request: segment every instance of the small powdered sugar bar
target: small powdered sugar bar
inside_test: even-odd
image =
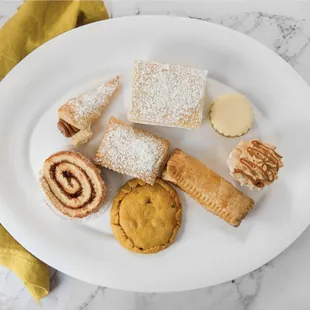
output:
[[[164,126],[188,128],[199,128],[201,124],[203,112],[203,98],[205,95],[207,76],[207,71],[177,65],[163,64],[155,62],[141,61],[134,61],[134,74],[133,79],[131,108],[128,114],[128,120],[137,123]]]
[[[136,129],[114,117],[111,117],[108,125],[94,160],[96,164],[103,166],[117,172],[138,178],[150,184],[154,184],[156,178],[167,156],[170,145],[169,141],[163,138],[158,137],[144,131]]]

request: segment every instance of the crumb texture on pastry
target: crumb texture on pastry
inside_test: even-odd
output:
[[[220,134],[229,137],[234,137],[241,136],[248,132],[252,126],[254,119],[254,115],[252,105],[248,98],[243,95],[239,93],[233,93],[231,94],[221,95],[216,98],[212,104],[210,111],[210,122],[213,128]]]
[[[168,140],[155,136],[147,132],[134,128],[127,124],[111,116],[109,123],[97,152],[94,160],[96,164],[103,166],[117,172],[141,179],[149,184],[153,184],[167,156],[170,145]]]
[[[231,176],[242,185],[251,189],[261,189],[273,183],[278,177],[279,169],[284,166],[282,156],[277,153],[274,145],[262,142],[261,140],[256,139],[252,140],[239,142],[237,146],[233,149],[228,158],[227,163]]]
[[[254,201],[245,195],[237,189],[230,183],[209,168],[198,160],[178,149],[176,149],[168,161],[166,169],[163,174],[163,179],[172,183],[179,187],[207,209],[213,213],[226,221],[233,226],[239,226],[242,221],[254,206]]]
[[[41,173],[40,183],[46,198],[50,204],[66,216],[74,218],[81,218],[86,216],[99,210],[104,200],[106,193],[106,187],[101,177],[99,169],[87,158],[83,155],[76,152],[62,151],[52,155],[45,160]]]
[[[182,212],[181,203],[175,190],[168,184],[161,179],[157,178],[154,185],[150,185],[138,179],[133,179],[127,182],[120,190],[114,199],[110,215],[112,231],[121,245],[131,251],[143,254],[152,254],[167,248],[175,240],[182,221]]]
[[[134,61],[134,75],[132,89],[132,100],[131,107],[128,114],[128,119],[133,122],[155,125],[175,127],[192,128],[199,128],[201,125],[203,109],[203,103],[202,99],[205,95],[207,76],[207,71],[176,65],[145,61]]]

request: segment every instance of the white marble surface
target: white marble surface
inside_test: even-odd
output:
[[[310,309],[310,296],[309,292],[310,280],[310,227],[303,234],[292,246],[268,264],[249,274],[230,282],[213,287],[185,292],[161,294],[148,294],[119,291],[96,286],[74,279],[59,272],[52,271],[51,284],[51,293],[38,304],[34,302],[21,282],[11,272],[0,266],[0,310],[28,310],[37,309],[60,310],[64,309],[93,310],[97,309],[122,310],[184,309],[201,310],[225,309],[242,310],[278,309],[287,310],[294,309],[303,310]],[[304,1],[287,2],[279,1],[271,2],[241,1],[198,1],[145,1],[113,0],[107,3],[112,17],[141,14],[165,14],[185,16],[201,19],[221,24],[246,34],[262,42],[272,49],[292,65],[310,85],[310,2]],[[18,1],[0,0],[0,27],[15,10],[19,3]]]

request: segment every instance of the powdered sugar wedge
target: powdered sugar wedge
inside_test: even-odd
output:
[[[118,89],[119,85],[119,75],[114,78],[81,95],[79,97],[73,98],[67,102],[67,103],[74,112],[74,119],[77,121],[82,118],[83,120],[87,118],[94,113],[97,113],[105,107],[109,101],[109,100]]]

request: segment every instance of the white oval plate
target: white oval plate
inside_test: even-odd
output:
[[[310,223],[310,207],[309,202],[310,180],[309,139],[310,99],[308,86],[293,69],[274,53],[257,42],[241,34],[214,24],[189,19],[165,17],[129,17],[97,23],[71,31],[58,37],[39,48],[14,68],[0,84],[0,137],[1,141],[0,164],[1,222],[20,243],[48,264],[70,275],[99,285],[128,290],[151,292],[161,292],[193,289],[217,284],[235,278],[253,270],[276,256],[293,242]],[[53,152],[68,148],[68,141],[57,130],[57,109],[65,100],[90,88],[118,73],[121,77],[122,89],[103,116],[95,125],[95,137],[89,144],[82,147],[81,151],[88,156],[93,157],[109,117],[113,115],[125,121],[130,99],[132,64],[134,59],[142,59],[181,64],[209,70],[208,88],[211,98],[234,89],[246,94],[252,101],[255,107],[255,124],[250,132],[243,139],[261,138],[278,146],[278,150],[284,157],[285,166],[280,173],[280,179],[268,189],[258,194],[251,194],[256,201],[256,207],[238,229],[234,228],[206,211],[183,193],[179,192],[184,206],[183,223],[176,242],[166,250],[154,255],[137,255],[121,247],[111,233],[109,222],[109,204],[118,187],[128,179],[105,169],[105,175],[110,187],[109,198],[100,213],[83,220],[67,220],[57,214],[45,204],[40,191],[38,180],[39,170],[44,159]],[[179,147],[195,156],[232,182],[225,164],[228,154],[240,139],[228,139],[216,135],[205,118],[201,129],[191,131],[179,129],[145,126],[137,126],[171,140],[173,147]]]

